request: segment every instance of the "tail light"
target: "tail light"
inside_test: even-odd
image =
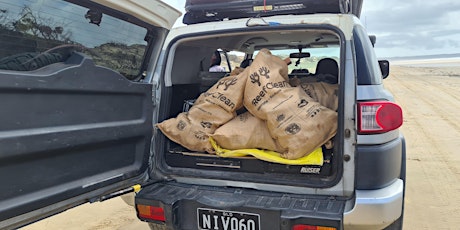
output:
[[[144,205],[137,204],[136,207],[139,218],[152,220],[165,222],[166,218],[165,217],[165,213],[163,208],[161,207],[152,206]]]
[[[403,117],[402,110],[400,106],[394,103],[386,101],[371,101],[369,102],[362,102],[358,103],[358,132],[361,134],[371,134],[382,133],[397,129],[402,125],[403,121]]]
[[[292,230],[336,230],[336,228],[332,227],[318,226],[310,225],[298,224],[293,226]]]

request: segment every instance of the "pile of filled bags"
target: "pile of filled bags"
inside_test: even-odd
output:
[[[323,145],[332,148],[331,139],[337,132],[337,85],[333,85],[322,82],[313,82],[290,85],[289,80],[287,62],[274,55],[267,49],[261,49],[251,65],[221,79],[207,91],[201,94],[187,112],[180,113],[177,117],[169,119],[157,124],[158,128],[171,140],[192,151],[206,152],[223,156],[241,156],[246,154],[270,161],[289,164],[293,160],[306,159],[315,155],[316,159],[323,155],[317,155]],[[296,164],[322,164],[322,158],[321,162],[311,161],[301,161]],[[260,149],[262,154],[253,154]],[[245,112],[236,114],[244,108]]]

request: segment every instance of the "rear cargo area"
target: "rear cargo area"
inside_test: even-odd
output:
[[[208,179],[218,179],[286,185],[302,185],[314,187],[327,187],[333,185],[340,178],[341,168],[339,162],[341,152],[338,129],[340,117],[340,90],[339,78],[341,58],[340,35],[331,30],[314,28],[307,30],[277,29],[217,34],[195,35],[178,39],[169,51],[164,76],[164,86],[162,90],[159,116],[157,125],[158,130],[155,145],[155,157],[162,172],[166,174],[182,175]],[[220,55],[222,72],[213,72],[210,65],[214,55]],[[210,116],[195,122],[195,114],[205,112]],[[308,149],[304,147],[313,142],[321,144]],[[207,146],[196,145],[194,139],[201,141]],[[229,95],[227,89],[240,87]],[[306,119],[309,124],[302,124]],[[188,130],[182,134],[178,131]],[[293,148],[296,144],[301,148]],[[303,111],[304,117],[300,116]]]

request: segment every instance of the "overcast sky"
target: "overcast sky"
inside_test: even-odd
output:
[[[423,0],[364,0],[361,19],[369,34],[373,34],[377,36],[376,50],[377,56],[382,57],[412,56],[417,55],[444,54],[460,53],[460,0],[435,0],[431,1]],[[185,0],[163,0],[166,2],[184,12]],[[176,25],[179,25],[182,19],[179,19]]]
[[[452,53],[460,53],[460,0],[435,0],[431,1],[423,0],[364,0],[361,20],[366,27],[369,34],[374,34],[377,36],[376,51],[378,56],[383,57],[404,56]]]

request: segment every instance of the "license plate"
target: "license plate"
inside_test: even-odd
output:
[[[260,215],[258,214],[242,212],[231,211],[211,209],[197,208],[198,229],[203,230],[260,230]]]

